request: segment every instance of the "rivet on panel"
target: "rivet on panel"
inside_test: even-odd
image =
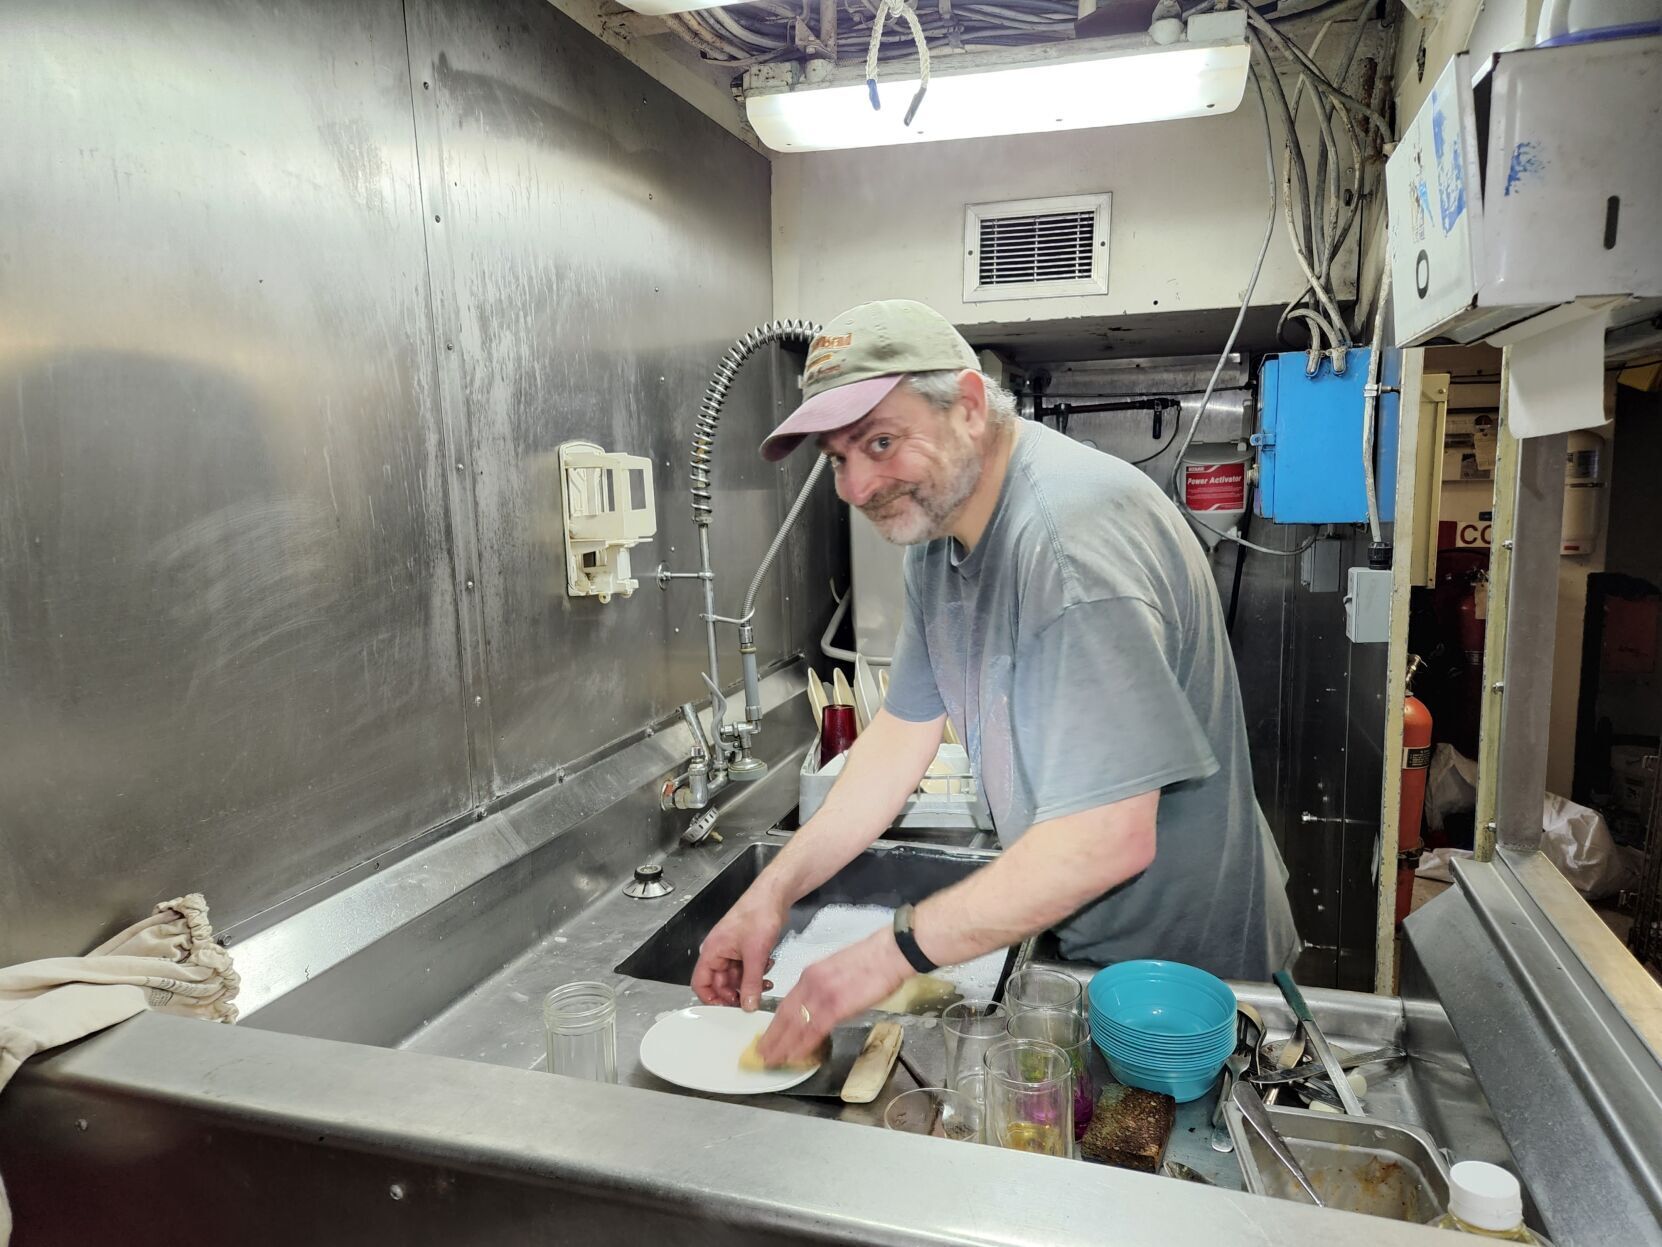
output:
[[[87,1131],[89,1126],[87,1119],[81,1118],[76,1120],[75,1124],[77,1129],[83,1132]]]
[[[475,695],[474,700],[475,706],[482,706],[482,695]]]
[[[475,587],[474,582],[471,578],[466,580],[465,587],[468,591],[472,591]]]
[[[401,1183],[393,1183],[389,1189],[389,1193],[392,1199],[396,1201],[402,1200],[405,1196],[405,1189]]]

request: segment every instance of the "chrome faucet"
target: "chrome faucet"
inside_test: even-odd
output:
[[[753,616],[756,591],[803,506],[824,462],[815,467],[752,579],[741,618],[717,615],[710,535],[713,507],[710,473],[712,451],[722,409],[738,368],[761,347],[779,342],[806,347],[819,332],[817,324],[794,320],[766,323],[743,336],[725,353],[707,388],[695,427],[690,458],[692,509],[698,538],[699,570],[675,573],[660,565],[656,576],[662,590],[678,580],[699,581],[702,590],[708,669],[702,676],[711,698],[711,725],[707,733],[692,702],[681,705],[681,714],[693,736],[685,771],[664,783],[660,796],[663,809],[705,810],[713,796],[731,782],[755,781],[765,774],[768,766],[753,754],[753,739],[760,730],[762,714]],[[727,700],[721,695],[716,625],[720,623],[737,625],[745,694],[744,716],[727,724]],[[683,838],[695,843],[710,835],[715,820],[713,811],[694,820]]]
[[[694,702],[682,703],[680,712],[693,738],[686,769],[680,776],[666,781],[661,796],[661,805],[666,809],[703,810],[711,798],[733,779],[727,753],[720,738],[713,742],[703,727]],[[712,720],[718,731],[726,710],[726,701],[709,677],[704,675],[712,697]]]

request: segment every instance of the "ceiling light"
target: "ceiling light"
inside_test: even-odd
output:
[[[626,7],[638,13],[650,16],[660,16],[726,6],[739,0],[620,0]]]
[[[878,88],[882,109],[872,109],[862,66],[841,67],[822,82],[806,82],[796,64],[762,65],[745,74],[744,101],[748,120],[765,145],[779,152],[800,152],[1088,128],[1221,114],[1236,109],[1243,97],[1250,56],[1244,33],[1205,41],[1156,46],[1143,35],[1078,41],[1046,47],[938,56],[933,60],[928,91],[910,127],[902,122],[920,79],[916,60],[880,66]]]

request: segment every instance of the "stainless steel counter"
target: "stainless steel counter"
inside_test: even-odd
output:
[[[551,789],[367,876],[264,929],[231,932],[252,1010],[233,1030],[150,1015],[29,1064],[0,1102],[0,1159],[31,1242],[85,1242],[133,1232],[124,1210],[150,1200],[158,1171],[211,1173],[212,1219],[222,1237],[254,1242],[542,1242],[555,1230],[584,1242],[1103,1243],[1329,1243],[1345,1237],[1380,1244],[1439,1241],[1422,1229],[1075,1162],[897,1135],[874,1127],[882,1108],[770,1095],[735,1104],[667,1087],[638,1066],[638,1040],[657,1015],[693,1000],[686,985],[621,975],[615,968],[735,858],[779,840],[794,798],[794,766],[809,730],[792,673],[767,681],[769,777],[723,794],[722,843],[679,846],[681,820],[657,810],[656,783],[686,748],[673,729],[640,741]],[[1341,1045],[1405,1044],[1411,1059],[1369,1085],[1373,1112],[1426,1126],[1456,1156],[1508,1161],[1511,1154],[1439,1003],[1311,990],[1309,1001]],[[595,977],[618,987],[621,1087],[581,1083],[544,1074],[539,1000],[550,986]],[[1226,1185],[1239,1185],[1238,1170],[1207,1145],[1207,1100],[1183,1107],[1169,1154]],[[930,1020],[909,1019],[904,1051],[922,1081],[938,1081],[945,1051]],[[634,865],[658,861],[677,891],[660,902],[634,902],[620,892]],[[1277,1032],[1291,1021],[1273,988],[1236,984]],[[987,860],[978,849],[887,845],[879,853],[940,855],[971,865]],[[94,1175],[101,1199],[66,1203],[54,1194]],[[914,1085],[902,1066],[884,1095]]]

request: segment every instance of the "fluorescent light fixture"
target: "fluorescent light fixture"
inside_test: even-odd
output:
[[[739,0],[621,0],[624,6],[638,13],[650,16],[660,16],[726,6]]]
[[[1237,109],[1244,94],[1250,52],[1244,36],[1159,46],[1142,36],[1125,36],[1045,47],[939,56],[932,61],[929,89],[910,128],[902,123],[919,81],[916,60],[881,67],[879,77],[880,110],[872,109],[862,67],[847,65],[819,84],[800,81],[797,66],[760,66],[745,75],[744,107],[751,126],[768,148],[787,153],[1078,129],[1221,114]]]

